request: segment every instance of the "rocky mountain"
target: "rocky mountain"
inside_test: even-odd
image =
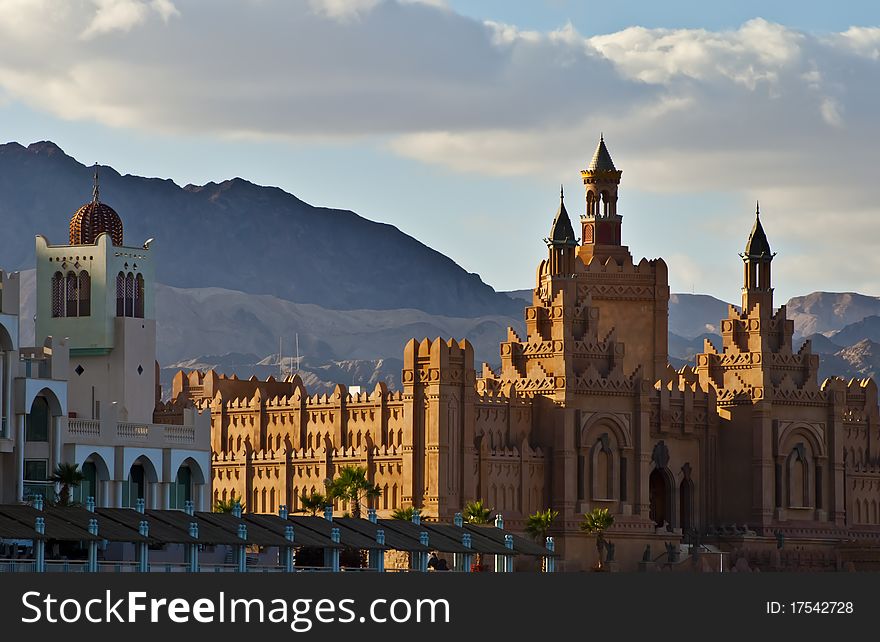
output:
[[[158,281],[179,288],[214,287],[272,296],[299,303],[310,303],[331,309],[417,309],[433,314],[453,314],[463,317],[519,314],[519,304],[489,286],[445,256],[390,225],[366,220],[353,212],[312,206],[278,188],[258,186],[240,178],[198,186],[179,187],[173,181],[120,174],[104,165],[99,169],[102,200],[112,206],[124,220],[126,244],[137,245],[154,236]],[[75,209],[91,198],[93,170],[67,155],[53,142],[38,142],[25,147],[17,143],[0,144],[0,217],[5,225],[0,240],[0,261],[6,270],[25,269],[34,266],[33,236],[41,233],[54,243],[66,242],[68,221]]]
[[[790,299],[787,304],[789,317],[795,321],[795,333],[804,336],[816,333],[828,334],[861,320],[866,317],[880,315],[880,298],[854,293],[813,292],[807,295]]]

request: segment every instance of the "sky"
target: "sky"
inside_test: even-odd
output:
[[[875,3],[635,1],[351,0],[0,0],[0,138],[23,143],[50,139],[81,162],[110,165],[122,172],[197,184],[237,177],[282,188],[315,205],[352,209],[367,218],[390,223],[446,255],[499,290],[531,288],[563,183],[568,211],[575,218],[584,210],[580,171],[589,162],[601,131],[622,177],[618,212],[624,215],[624,240],[636,258],[665,258],[673,291],[707,293],[732,302],[740,296],[740,253],[753,222],[756,200],[773,250],[777,301],[818,290],[880,294],[879,210],[876,172],[880,162],[880,16]]]

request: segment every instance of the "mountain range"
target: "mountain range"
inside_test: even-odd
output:
[[[139,244],[141,239],[156,237],[158,354],[165,389],[177,368],[212,368],[242,377],[275,375],[297,369],[312,392],[324,392],[337,382],[370,388],[379,380],[398,387],[405,341],[412,337],[467,337],[474,345],[476,362],[499,363],[499,342],[506,338],[508,325],[523,334],[523,306],[531,304],[532,289],[497,292],[446,257],[389,225],[372,222],[348,211],[314,207],[277,188],[258,186],[241,179],[181,188],[171,181],[123,175],[108,167],[100,167],[101,195],[123,217],[127,244]],[[0,238],[0,267],[22,270],[22,343],[33,341],[34,291],[33,244],[21,241],[43,232],[54,243],[65,243],[68,217],[90,195],[93,169],[80,164],[52,143],[16,144],[0,145],[0,209],[5,233]],[[822,355],[820,376],[862,377],[880,372],[880,299],[856,293],[815,292],[786,303],[799,341],[809,337],[814,351]],[[669,309],[669,353],[674,366],[690,362],[708,337],[719,348],[718,322],[727,315],[728,303],[708,295],[671,294]]]

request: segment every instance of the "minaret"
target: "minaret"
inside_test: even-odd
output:
[[[560,190],[560,204],[552,224],[549,237],[545,239],[549,252],[548,264],[550,276],[572,276],[575,271],[575,253],[578,243],[568,214],[564,204],[564,193],[561,185]]]
[[[742,306],[743,314],[749,314],[756,304],[760,306],[760,317],[771,317],[773,313],[773,291],[771,277],[771,263],[775,254],[772,253],[760,219],[759,205],[756,203],[756,219],[746,244],[744,253],[740,254],[744,264],[744,270],[742,294]]]
[[[582,225],[582,244],[579,255],[588,264],[594,255],[604,260],[611,256],[620,262],[629,255],[628,247],[621,245],[621,229],[622,217],[617,212],[618,190],[622,172],[615,167],[604,140],[604,136],[600,136],[600,140],[589,166],[581,172],[586,194],[586,210],[581,219]]]

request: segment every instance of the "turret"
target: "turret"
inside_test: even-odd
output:
[[[742,308],[744,314],[748,314],[756,304],[760,305],[761,316],[771,316],[773,312],[773,292],[771,276],[771,263],[775,255],[771,251],[769,243],[760,220],[759,205],[756,204],[756,216],[754,224],[745,247],[745,251],[740,256],[744,263],[742,298]]]
[[[627,247],[621,245],[621,235],[622,217],[617,212],[618,190],[622,172],[616,168],[605,144],[604,137],[600,135],[600,140],[589,165],[581,173],[585,188],[586,206],[585,214],[581,217],[582,229],[582,246],[579,254],[586,264],[594,256],[599,256],[603,262],[610,256],[620,261],[630,254]]]

